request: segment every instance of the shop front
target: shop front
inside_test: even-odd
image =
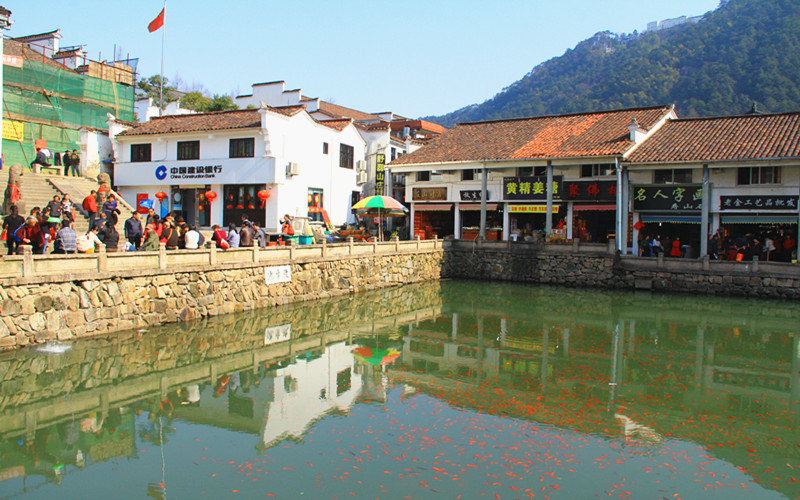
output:
[[[414,187],[412,191],[412,201],[413,237],[419,236],[423,239],[453,237],[455,224],[453,203],[443,203],[448,200],[447,187]]]
[[[156,207],[161,207],[161,212],[171,211],[180,216],[189,224],[207,228],[214,224],[227,225],[231,223],[241,225],[243,216],[264,228],[270,203],[276,203],[276,197],[261,200],[257,193],[262,190],[275,191],[274,169],[262,162],[249,159],[224,159],[206,163],[183,161],[144,164],[138,163],[120,163],[115,166],[115,182],[123,198],[129,203],[138,207],[142,199],[156,200],[158,192],[164,192],[168,197],[161,203],[155,202]],[[214,193],[209,200],[207,193]],[[277,207],[272,209],[277,214]]]
[[[646,257],[663,250],[665,256],[693,258],[699,257],[701,236],[702,184],[660,184],[658,185],[635,185],[631,187],[631,195],[633,202],[634,219],[638,219],[637,225],[633,227],[637,230],[636,248],[643,250],[638,254]],[[662,250],[652,251],[652,246],[641,243],[647,238],[659,241]]]
[[[535,234],[543,234],[547,224],[547,192],[546,185],[548,179],[544,176],[524,176],[520,177],[504,177],[503,182],[503,198],[506,202],[509,224],[509,234],[512,240],[522,240]],[[564,216],[560,201],[562,190],[562,176],[553,176],[552,189],[552,207],[551,220],[553,228],[566,227],[566,221],[562,222]]]
[[[578,239],[583,242],[606,243],[609,238],[614,236],[616,224],[616,205],[617,185],[615,180],[564,180],[563,185],[562,199],[570,202],[571,216],[567,218],[568,225],[567,232],[567,238]]]
[[[459,194],[461,202],[457,208],[457,218],[461,239],[476,240],[480,237],[481,201],[481,190],[461,190]],[[503,231],[503,213],[502,204],[494,203],[486,203],[486,240],[501,240]],[[487,192],[487,198],[491,200],[491,192]]]
[[[721,240],[717,249],[721,259],[735,259],[745,245],[756,246],[749,251],[749,258],[757,254],[763,260],[785,262],[791,262],[796,259],[798,228],[798,206],[799,198],[795,195],[743,195],[739,196],[720,196],[720,232]]]

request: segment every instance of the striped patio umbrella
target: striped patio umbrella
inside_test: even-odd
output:
[[[382,240],[382,217],[394,217],[403,216],[408,210],[400,202],[389,196],[377,195],[370,196],[361,200],[351,207],[362,215],[377,215],[379,218],[379,239]]]

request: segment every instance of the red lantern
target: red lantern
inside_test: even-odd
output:
[[[204,192],[205,199],[206,198],[209,202],[213,202],[216,197],[217,197],[217,193],[211,190]]]
[[[168,196],[165,192],[161,191],[155,193],[155,197],[160,201],[158,202],[163,202],[167,197]]]
[[[271,193],[270,191],[265,189],[266,190],[259,190],[257,194],[259,198],[263,201],[264,201],[271,197]]]

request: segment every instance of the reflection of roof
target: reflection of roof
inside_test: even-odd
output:
[[[633,145],[628,128],[633,118],[645,129],[649,129],[673,112],[670,106],[653,107],[563,115],[545,116],[458,124],[445,132],[427,146],[393,161],[392,165],[407,165],[433,163],[490,160],[513,160],[622,155]]]
[[[669,121],[630,155],[628,160],[632,162],[660,163],[795,158],[800,157],[800,112],[775,114],[753,114],[725,117],[683,119]]]

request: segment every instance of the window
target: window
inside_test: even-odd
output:
[[[354,169],[354,149],[352,146],[344,144],[340,144],[340,167],[345,168]]]
[[[239,139],[230,139],[229,144],[229,158],[250,158],[254,157],[254,138],[243,138]]]
[[[350,206],[352,207],[353,206],[360,201],[361,197],[361,193],[358,191],[352,191],[351,194]],[[356,210],[351,208],[351,212],[352,214],[356,214]]]
[[[607,176],[615,174],[615,166],[612,164],[585,164],[581,166],[581,177],[590,177]]]
[[[425,181],[429,181],[430,179],[430,171],[421,171],[416,173],[416,180],[419,182]]]
[[[327,142],[323,142],[322,153],[327,155],[328,153],[329,155],[329,145]]]
[[[463,181],[465,181],[474,180],[474,170],[472,169],[461,170],[461,177]]]
[[[781,184],[781,167],[740,167],[738,170],[738,184],[741,185],[764,184]]]
[[[131,162],[147,162],[151,161],[151,144],[131,144]]]
[[[390,161],[392,161],[396,159],[397,157],[397,149],[394,147],[393,146],[390,150]]]
[[[187,141],[183,142],[177,142],[177,160],[195,160],[200,158],[200,141]]]
[[[534,167],[517,167],[517,177],[542,176],[547,176],[546,170],[547,166],[538,166]]]
[[[692,169],[664,169],[654,171],[654,184],[660,184],[685,183],[692,183]]]

